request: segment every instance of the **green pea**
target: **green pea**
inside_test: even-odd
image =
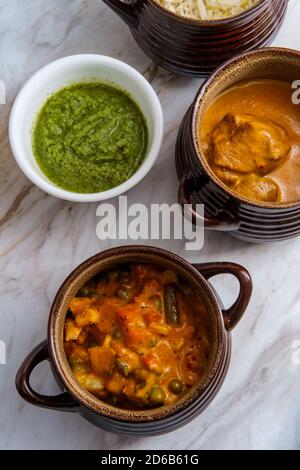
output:
[[[117,329],[113,331],[113,339],[117,340],[121,340],[122,338],[122,331],[119,329]]]
[[[131,372],[131,369],[129,365],[121,359],[119,358],[118,357],[115,361],[115,364],[116,366],[125,377],[128,377]]]
[[[157,344],[157,340],[155,338],[151,338],[148,342],[148,347],[150,348],[154,348]]]
[[[122,288],[118,289],[117,294],[118,298],[122,300],[128,301],[130,297],[130,295],[129,290],[125,287],[120,287]]]
[[[108,278],[110,281],[113,280],[117,280],[117,279],[119,275],[119,270],[117,269],[115,269],[111,271],[108,274]]]
[[[149,299],[153,304],[156,309],[161,312],[162,310],[162,301],[160,296],[159,295],[155,295],[149,298],[151,299]]]
[[[101,298],[100,294],[93,288],[90,286],[85,286],[79,291],[80,296],[85,297],[90,297],[94,299],[95,300],[100,300]]]
[[[180,380],[174,379],[170,381],[168,387],[170,391],[174,394],[178,395],[182,392],[183,388],[183,384]]]
[[[84,286],[80,291],[80,293],[79,291],[80,296],[84,297],[88,297],[90,295],[91,291],[91,290],[88,286]]]
[[[162,388],[157,386],[153,387],[149,395],[149,401],[153,404],[157,405],[161,405],[164,403],[165,399],[165,394]]]

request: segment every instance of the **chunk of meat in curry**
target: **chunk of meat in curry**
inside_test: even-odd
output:
[[[300,200],[300,108],[294,105],[291,98],[291,86],[288,82],[261,79],[253,81],[241,82],[220,94],[208,108],[200,122],[199,133],[202,148],[214,174],[226,185],[235,192],[250,200],[267,203],[290,202]]]
[[[212,134],[213,154],[214,163],[224,168],[246,174],[254,172],[264,175],[270,171],[282,161],[286,157],[290,150],[290,146],[287,140],[287,135],[284,130],[275,124],[255,117],[248,114],[228,113],[217,126]]]
[[[254,174],[250,174],[239,180],[233,187],[235,191],[251,200],[257,200],[265,202],[274,202],[280,200],[280,191],[278,186],[271,178],[265,177],[260,177]]]

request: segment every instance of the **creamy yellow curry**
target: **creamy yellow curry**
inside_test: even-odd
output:
[[[172,404],[198,382],[207,370],[211,349],[211,325],[209,316],[198,292],[174,272],[148,264],[133,264],[120,266],[93,279],[72,299],[65,325],[65,350],[70,365],[79,383],[86,389],[97,397],[110,403],[129,408],[147,408]]]
[[[223,92],[212,104],[204,115],[199,132],[200,141],[206,157],[215,175],[232,190],[247,198],[255,201],[276,203],[283,202],[291,202],[300,199],[300,106],[293,104],[292,99],[293,90],[290,83],[273,80],[259,80],[250,82],[243,82]]]

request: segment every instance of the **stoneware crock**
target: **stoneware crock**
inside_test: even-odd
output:
[[[288,0],[260,0],[258,4],[242,14],[222,20],[204,21],[190,19],[181,17],[164,9],[156,0],[138,0],[125,3],[121,0],[103,0],[107,5],[125,21],[138,45],[154,62],[166,69],[178,74],[197,77],[203,77],[208,75],[220,64],[237,54],[252,50],[259,47],[267,45],[273,40],[281,25],[285,16]]]
[[[204,226],[208,229],[225,231],[236,238],[250,242],[273,242],[292,238],[300,234],[300,201],[289,203],[264,203],[254,202],[233,192],[216,177],[210,168],[201,149],[197,130],[201,124],[202,117],[214,99],[226,89],[241,81],[252,79],[277,79],[291,82],[291,100],[293,91],[292,82],[300,78],[300,52],[282,48],[265,48],[238,56],[221,66],[203,85],[198,92],[193,103],[186,113],[179,131],[176,148],[176,163],[178,176],[180,181],[179,194],[179,201],[181,205],[188,204],[205,204]],[[194,209],[192,218],[200,217]]]
[[[36,347],[25,360],[19,370],[16,379],[16,384],[19,394],[31,404],[49,409],[78,413],[97,426],[113,433],[144,436],[162,434],[177,429],[190,421],[202,412],[212,400],[222,385],[229,365],[231,346],[231,331],[241,318],[248,304],[252,290],[252,284],[250,276],[246,269],[234,263],[209,263],[194,265],[171,253],[157,248],[141,246],[128,246],[108,250],[91,258],[79,266],[64,282],[57,294],[50,312],[48,331],[48,339]],[[150,410],[126,410],[112,406],[101,401],[82,388],[76,380],[68,364],[64,350],[63,339],[64,324],[70,300],[87,281],[96,274],[106,269],[122,263],[134,263],[136,262],[152,263],[174,270],[189,281],[200,291],[208,312],[211,317],[213,344],[212,344],[210,365],[202,381],[194,387],[181,399],[175,404]],[[62,390],[59,396],[46,396],[38,393],[30,386],[30,377],[33,370],[38,364],[46,360],[50,361],[53,373]],[[240,290],[236,301],[230,309],[224,310],[217,295],[207,280],[213,276],[226,273],[234,276],[239,280]]]

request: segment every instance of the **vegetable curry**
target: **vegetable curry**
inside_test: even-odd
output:
[[[300,107],[292,103],[292,96],[293,90],[290,83],[274,80],[262,80],[243,82],[225,91],[214,101],[205,114],[201,123],[200,136],[201,144],[208,162],[216,176],[231,189],[241,195],[251,200],[271,203],[290,202],[300,200]]]
[[[95,396],[111,404],[133,409],[146,408],[172,404],[194,385],[199,382],[207,370],[211,352],[211,321],[199,294],[187,281],[178,277],[175,272],[148,264],[132,264],[119,266],[94,278],[85,285],[71,302],[65,325],[65,349],[68,360],[74,374],[80,384]]]

